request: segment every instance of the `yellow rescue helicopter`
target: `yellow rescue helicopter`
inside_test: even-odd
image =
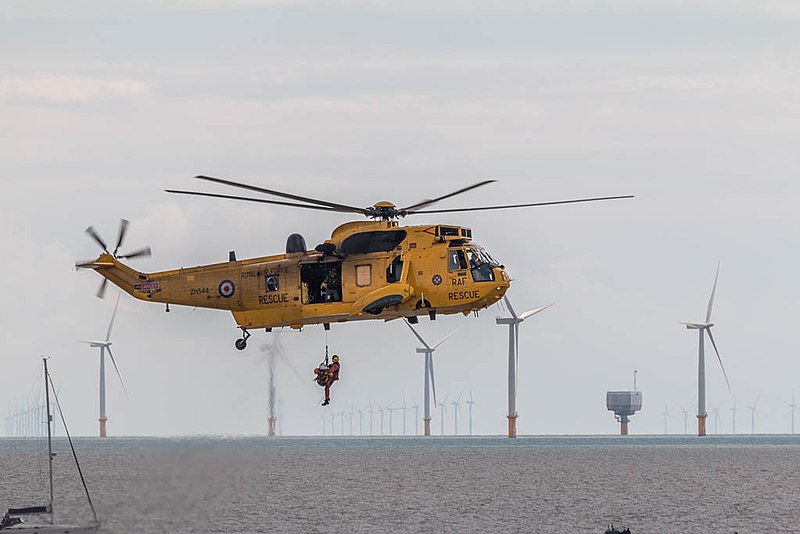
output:
[[[94,269],[104,278],[97,296],[102,296],[108,280],[137,299],[173,305],[221,309],[231,312],[243,335],[235,343],[237,350],[245,349],[250,329],[285,327],[300,329],[305,325],[322,324],[328,329],[331,323],[370,319],[389,320],[403,318],[414,324],[420,315],[428,315],[433,321],[437,314],[469,313],[488,307],[501,299],[509,287],[510,279],[505,267],[473,240],[471,228],[461,226],[434,224],[400,227],[398,219],[410,215],[492,210],[630,198],[630,195],[520,204],[446,209],[425,209],[436,203],[496,181],[486,180],[434,199],[427,199],[400,209],[389,201],[362,208],[290,194],[214,177],[197,175],[198,179],[289,200],[278,200],[182,190],[166,190],[170,193],[237,200],[331,212],[361,214],[372,220],[345,223],[334,230],[330,239],[309,251],[301,234],[288,236],[285,253],[240,260],[231,252],[228,262],[150,273],[138,272],[119,260],[151,255],[149,247],[124,255],[119,254],[129,223],[122,219],[115,249],[111,253],[99,234],[91,226],[85,230],[104,250],[95,261],[78,263],[76,267]]]

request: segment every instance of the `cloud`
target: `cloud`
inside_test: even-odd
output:
[[[0,98],[7,99],[25,98],[50,101],[59,103],[82,102],[99,99],[140,98],[150,96],[152,84],[143,80],[127,79],[102,79],[78,76],[69,76],[53,74],[41,74],[37,76],[13,78],[0,81]]]

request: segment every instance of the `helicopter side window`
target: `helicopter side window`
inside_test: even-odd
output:
[[[449,270],[451,271],[462,270],[467,269],[467,261],[463,250],[459,249],[453,250],[452,248],[449,252]]]
[[[365,264],[363,265],[358,265],[355,267],[356,281],[356,285],[359,287],[365,287],[371,285],[372,280],[371,277],[371,264]]]
[[[402,273],[403,265],[403,261],[401,256],[397,256],[389,265],[386,271],[386,279],[387,283],[395,283],[400,281]]]
[[[267,292],[274,292],[279,290],[279,275],[267,275],[265,278],[265,287]]]

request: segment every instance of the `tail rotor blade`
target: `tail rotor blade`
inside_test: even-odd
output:
[[[119,378],[121,384],[123,388],[123,390],[126,396],[126,398],[129,398],[128,394],[126,389],[120,372],[112,352],[111,353],[110,347],[106,347],[106,348]]]
[[[104,278],[100,284],[96,293],[96,297],[102,299],[104,298],[106,289],[107,287],[108,279]]]
[[[148,257],[152,256],[151,248],[148,246],[141,249],[135,251],[129,254],[117,256],[120,259],[127,259],[139,257]]]
[[[109,341],[111,332],[114,322],[120,300],[121,292],[118,292],[118,294],[113,312],[108,326],[107,333],[105,340],[107,342]]]
[[[116,256],[117,253],[123,242],[128,229],[129,221],[125,219],[120,219],[120,225],[118,235],[118,239],[114,251],[112,255]]]
[[[709,323],[710,321],[712,310],[714,300],[715,292],[717,285],[718,278],[719,272],[719,261],[718,263],[714,283],[708,305],[706,319],[706,323]]]
[[[707,330],[708,335],[716,354],[724,376],[726,381],[727,386],[730,393],[731,387],[727,375],[719,353],[710,327]]]
[[[90,226],[85,229],[85,231],[94,241],[98,243],[104,252],[108,253],[107,245],[94,228],[93,226]]]

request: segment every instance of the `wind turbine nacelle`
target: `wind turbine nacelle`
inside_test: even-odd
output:
[[[707,329],[712,327],[714,323],[683,323],[685,324],[687,329]]]

